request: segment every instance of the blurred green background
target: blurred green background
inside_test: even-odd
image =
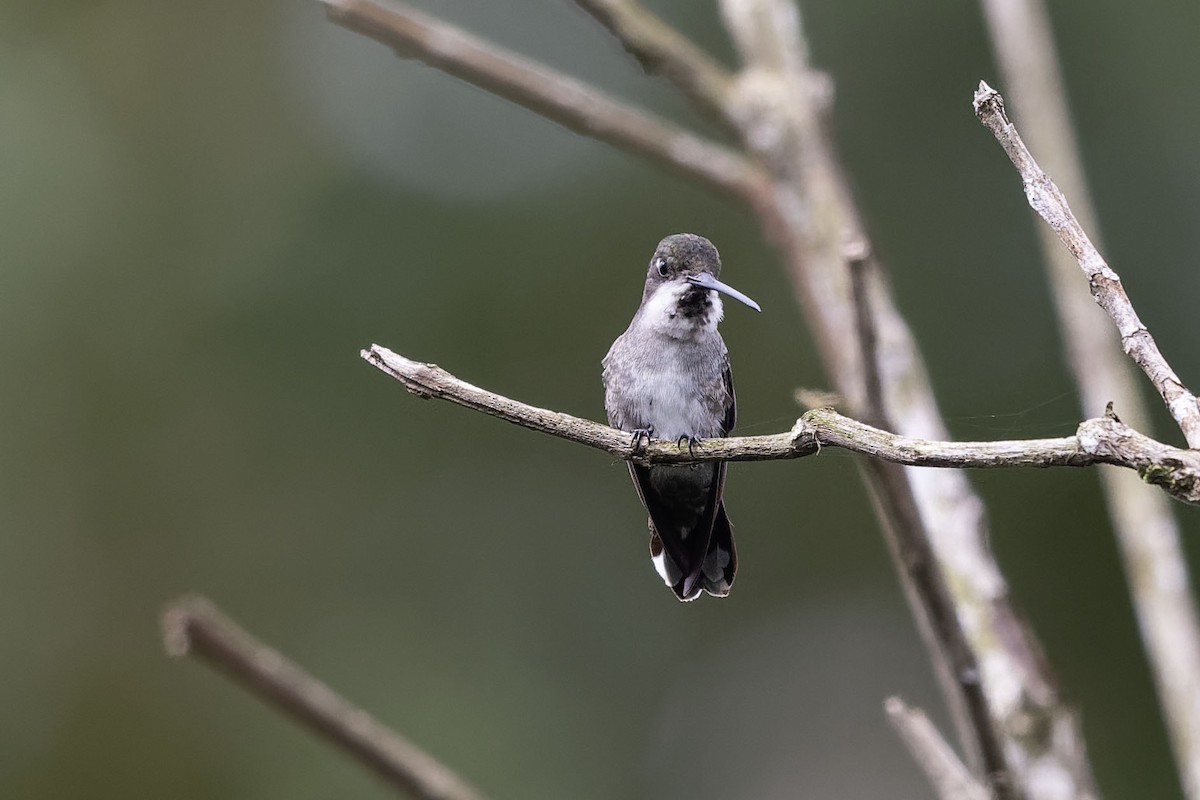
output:
[[[834,452],[796,462],[734,466],[726,497],[738,530],[741,570],[731,599],[678,605],[650,569],[642,511],[619,461],[440,403],[418,401],[357,357],[373,341],[524,401],[602,420],[599,360],[637,307],[645,264],[661,235],[692,230],[717,242],[729,281],[763,303],[761,317],[732,306],[724,327],[738,376],[740,433],[770,433],[791,427],[795,386],[827,387],[778,262],[746,212],[672,176],[564,130],[326,22],[315,2],[0,2],[0,604],[0,798],[389,798],[391,791],[203,666],[163,656],[157,617],[165,603],[186,591],[204,592],[250,629],[500,798],[925,798],[931,793],[885,722],[880,701],[896,692],[945,716],[850,455]],[[958,438],[1062,436],[1081,418],[1062,361],[1029,217],[1015,174],[970,111],[971,92],[981,77],[1002,89],[973,3],[811,0],[802,4],[817,63],[837,80],[836,135],[903,307],[926,351],[943,408]],[[1183,379],[1200,383],[1196,319],[1200,150],[1196,148],[1199,4],[1051,3],[1108,256]],[[996,555],[1083,719],[1097,774],[1108,798],[1180,796],[1093,472],[1057,470],[972,474],[988,503]],[[443,1],[424,6],[475,31],[711,134],[662,81],[644,76],[602,29],[567,0]],[[727,60],[731,53],[710,4],[658,1],[649,4]],[[1188,549],[1196,556],[1197,513],[1178,506]]]

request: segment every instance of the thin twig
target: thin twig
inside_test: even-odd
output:
[[[872,500],[879,508],[884,534],[896,568],[901,571],[901,583],[911,607],[924,611],[916,616],[926,641],[935,642],[939,656],[933,662],[942,683],[955,689],[947,695],[958,734],[972,762],[978,764],[1002,797],[1010,795],[1011,782],[1001,729],[993,723],[987,689],[979,678],[980,658],[959,620],[956,599],[940,568],[934,541],[926,529],[904,467],[871,458],[862,467],[868,476]],[[850,275],[864,383],[863,411],[873,425],[895,429],[886,401],[880,365],[877,318],[872,300],[871,281],[876,268],[870,248],[860,242],[846,251],[846,262]]]
[[[421,800],[484,800],[482,795],[444,765],[333,692],[328,687],[249,634],[203,597],[186,597],[170,605],[162,618],[166,651],[172,656],[197,655],[229,674],[245,688],[331,742],[380,775],[387,782]]]
[[[1165,497],[1142,487],[1126,473],[1106,469],[1101,478],[1148,661],[1153,674],[1186,798],[1200,800],[1200,626],[1178,524]],[[1016,117],[1030,145],[1070,201],[1074,213],[1100,249],[1098,221],[1091,202],[1047,10],[1042,0],[982,0],[989,33]],[[1037,229],[1066,352],[1086,415],[1111,401],[1121,408],[1122,417],[1135,429],[1150,431],[1148,409],[1137,387],[1136,366],[1121,356],[1118,334],[1091,297],[1080,290],[1078,265],[1050,227],[1038,224]]]
[[[392,47],[401,55],[415,57],[439,69],[525,107],[576,132],[646,158],[715,189],[755,205],[764,187],[761,172],[737,153],[653,115],[610,97],[599,89],[485,41],[436,18],[397,3],[385,3],[378,0],[322,0],[332,21]]]
[[[1082,422],[1075,437],[986,442],[946,442],[900,436],[849,418],[827,408],[807,411],[790,431],[772,435],[705,439],[689,447],[657,439],[634,446],[630,433],[572,415],[528,405],[466,383],[437,365],[411,360],[375,344],[361,353],[361,358],[402,383],[408,391],[423,398],[440,399],[505,420],[513,424],[607,452],[613,456],[643,464],[675,464],[720,461],[760,461],[798,458],[817,454],[822,447],[837,447],[897,464],[944,468],[1079,467],[1106,464],[1131,468],[1186,502],[1200,503],[1200,454],[1159,443],[1130,429],[1112,415]]]
[[[864,377],[864,389],[863,412],[868,422],[883,427],[893,427],[889,423],[883,386],[883,379],[879,366],[879,348],[877,324],[878,317],[871,301],[870,279],[877,266],[869,248],[862,243],[858,243],[846,253],[846,263],[850,273],[856,328]]]
[[[1187,389],[1160,352],[1153,338],[1134,310],[1119,277],[1103,259],[1070,209],[1061,191],[1037,163],[1006,115],[1002,97],[982,80],[974,96],[975,113],[1001,145],[1020,174],[1029,204],[1059,236],[1086,275],[1092,295],[1114,322],[1121,337],[1122,347],[1146,374],[1178,424],[1190,448],[1200,449],[1200,407],[1195,396]]]
[[[729,106],[729,95],[732,89],[733,77],[725,67],[667,23],[633,0],[577,0],[578,4],[600,21],[642,65],[647,71],[664,75],[690,97],[701,110],[723,119]]]
[[[892,696],[885,701],[884,707],[890,721],[933,786],[939,800],[991,800],[992,794],[974,778],[922,710],[908,705],[900,697]]]

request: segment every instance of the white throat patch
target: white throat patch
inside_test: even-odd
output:
[[[695,288],[685,282],[673,281],[659,286],[648,299],[642,311],[642,324],[660,334],[677,339],[691,339],[702,333],[715,331],[723,316],[723,305],[719,294],[712,290],[707,291],[707,298],[711,305],[702,313],[689,318],[685,316],[679,307],[680,298],[688,291]]]

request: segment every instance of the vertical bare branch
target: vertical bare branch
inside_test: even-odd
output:
[[[331,742],[380,775],[385,781],[420,800],[483,800],[483,796],[462,779],[420,749],[345,700],[276,651],[264,645],[234,623],[205,598],[191,597],[174,602],[164,613],[163,624],[166,650],[172,656],[197,655],[231,675],[250,691]]]
[[[1061,701],[1035,640],[1009,603],[1007,588],[988,547],[982,504],[961,474],[935,474],[869,467],[873,494],[882,504],[885,527],[893,531],[892,548],[907,592],[944,685],[969,755],[994,780],[997,793],[1044,797],[1056,787],[1072,797],[1090,797],[1093,785],[1077,720]],[[758,157],[772,177],[773,216],[763,216],[770,235],[781,245],[825,365],[855,412],[863,411],[869,369],[879,370],[886,415],[902,434],[944,438],[944,428],[919,352],[878,269],[865,276],[875,324],[876,364],[865,365],[856,344],[858,340],[846,252],[869,246],[804,84],[807,59],[795,6],[783,0],[723,0],[721,9],[747,68],[739,77],[730,116],[738,126],[748,149]],[[935,564],[926,568],[918,550],[907,550],[907,544],[928,541]],[[980,715],[978,697],[983,696],[987,714]]]
[[[926,529],[906,474],[894,465],[872,461],[861,465],[895,565],[901,572],[901,585],[918,621],[952,710],[959,737],[977,770],[1001,782],[999,796],[1009,795],[1008,767],[1003,744],[992,719],[987,695],[979,679],[979,661],[958,619],[955,601],[946,583],[932,539]],[[878,335],[870,283],[875,265],[868,252],[860,250],[849,259],[859,345],[864,371],[864,411],[871,423],[889,429],[897,428],[889,414],[880,366]],[[929,765],[918,759],[927,772]]]
[[[1190,579],[1175,520],[1167,500],[1132,477],[1113,470],[1101,470],[1101,478],[1150,666],[1155,680],[1186,797],[1200,800],[1200,631]],[[1097,242],[1099,227],[1086,182],[1046,9],[1039,0],[982,0],[992,44],[1017,116],[1029,142],[1070,200],[1080,223]],[[1149,433],[1149,414],[1135,384],[1135,375],[1129,361],[1120,356],[1118,334],[1079,283],[1079,266],[1048,226],[1037,225],[1038,232],[1063,342],[1085,414],[1113,401],[1128,424]]]

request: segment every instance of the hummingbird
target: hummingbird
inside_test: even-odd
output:
[[[627,330],[616,339],[602,362],[608,424],[631,433],[633,446],[656,437],[691,448],[702,439],[727,436],[735,424],[736,402],[727,348],[716,327],[724,315],[720,292],[761,312],[757,302],[718,280],[721,264],[717,249],[704,237],[687,233],[667,236],[658,245],[648,267],[641,303]],[[649,515],[650,553],[655,569],[681,602],[693,600],[703,592],[716,596],[727,596],[733,583],[737,560],[730,524],[722,501],[727,464],[721,462],[650,466],[627,463],[637,492]]]

